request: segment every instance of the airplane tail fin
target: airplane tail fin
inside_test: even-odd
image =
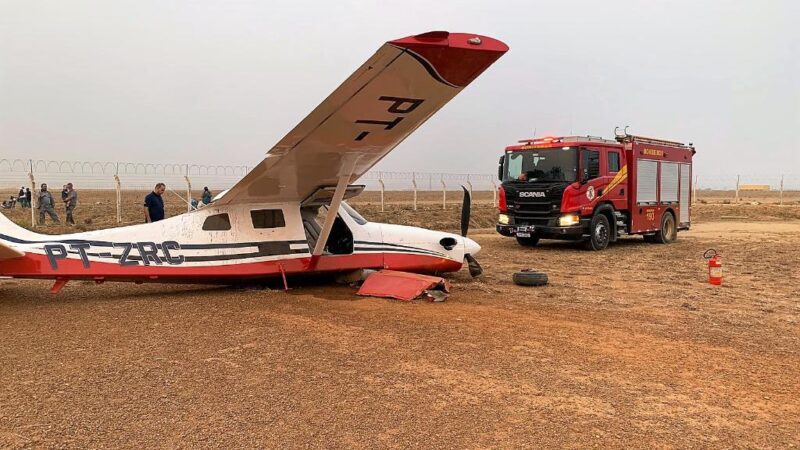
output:
[[[0,261],[8,260],[13,259],[24,257],[25,253],[16,249],[15,249],[0,241]]]
[[[15,248],[12,245],[13,240],[21,236],[30,237],[35,234],[17,225],[0,212],[0,261],[19,258],[25,256],[25,252]]]

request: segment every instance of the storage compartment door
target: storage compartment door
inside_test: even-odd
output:
[[[691,199],[691,164],[681,164],[680,171],[681,182],[680,183],[680,212],[679,223],[684,224],[690,223],[690,215],[689,211]]]
[[[679,174],[679,164],[670,162],[661,162],[661,169],[660,198],[661,203],[674,203],[678,202],[679,194],[678,190]]]
[[[657,184],[658,162],[651,160],[637,160],[637,180],[636,178],[637,189],[636,196],[638,205],[656,204],[657,200]]]

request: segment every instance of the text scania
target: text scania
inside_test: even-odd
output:
[[[542,198],[546,197],[546,193],[539,191],[526,192],[522,191],[524,192],[519,192],[519,197],[523,198],[526,197],[535,197]]]
[[[81,243],[65,245],[59,244],[49,244],[44,246],[44,250],[53,271],[59,269],[59,261],[67,259],[70,253],[79,255],[84,269],[91,266],[90,256],[94,257],[115,259],[120,265],[125,266],[141,265],[148,266],[152,264],[157,265],[179,265],[185,263],[185,256],[174,253],[180,250],[180,244],[174,241],[166,241],[159,244],[152,242],[120,243],[113,243],[111,248],[120,250],[116,255],[109,252],[91,252],[92,247],[91,243]],[[132,251],[139,255],[131,255]],[[102,248],[109,248],[105,244]]]

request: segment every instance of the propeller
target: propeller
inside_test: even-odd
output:
[[[466,187],[462,186],[464,193],[461,215],[461,234],[463,237],[467,237],[469,226],[469,221],[471,214],[471,196],[469,192]]]
[[[462,186],[464,193],[461,215],[461,235],[466,239],[469,229],[469,222],[471,214],[471,197],[470,193],[466,187]],[[482,274],[482,268],[473,255],[465,253],[464,258],[468,265],[470,275],[474,278]]]

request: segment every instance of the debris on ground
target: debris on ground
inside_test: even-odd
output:
[[[338,284],[344,284],[349,285],[355,287],[359,287],[371,274],[376,272],[376,270],[370,269],[359,269],[353,271],[344,273],[337,275],[335,279]]]
[[[389,298],[405,301],[410,301],[424,296],[432,301],[439,302],[444,301],[450,292],[451,286],[444,278],[399,271],[383,270],[369,274],[356,295]]]
[[[543,272],[536,271],[529,269],[525,269],[521,271],[513,274],[512,279],[515,284],[522,286],[545,286],[548,282],[548,275]]]

